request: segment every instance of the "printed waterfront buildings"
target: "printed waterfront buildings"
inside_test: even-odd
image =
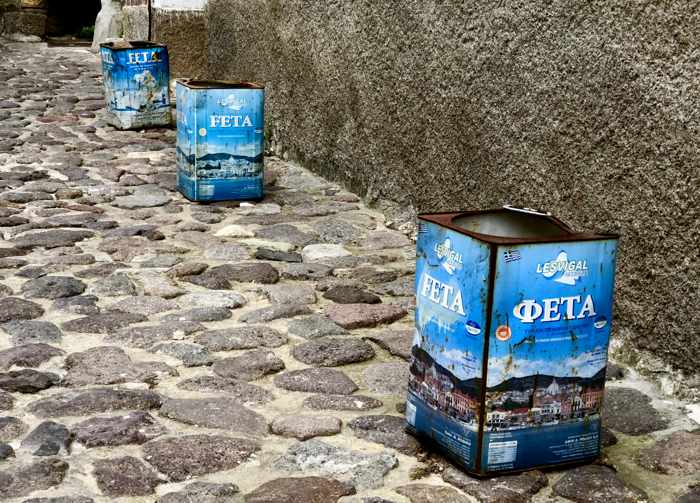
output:
[[[576,421],[599,414],[603,397],[604,369],[591,378],[559,377],[535,375],[522,378],[515,378],[508,381],[516,381],[509,384],[512,388],[501,391],[496,390],[487,392],[487,407],[491,410],[487,413],[486,425],[490,430],[514,429],[543,424],[554,424],[570,421]],[[522,384],[532,381],[532,386],[523,388]],[[500,388],[501,384],[492,388]]]
[[[439,410],[465,424],[473,427],[478,425],[478,386],[475,380],[460,381],[456,376],[433,360],[426,352],[415,345],[412,350],[413,356],[409,381],[409,390],[435,409]]]
[[[226,154],[210,154],[197,160],[197,177],[211,179],[224,179],[250,177],[260,176],[262,170],[262,156],[256,157],[237,156]],[[193,155],[187,156],[179,147],[176,151],[178,164],[188,177],[194,176],[194,166],[195,158]]]
[[[604,368],[594,376],[589,378],[548,376],[537,374],[520,378],[512,378],[488,389],[486,395],[487,410],[485,426],[490,431],[519,429],[540,425],[579,421],[599,414],[603,398]],[[446,368],[439,364],[418,346],[414,346],[409,383],[409,390],[432,407],[472,428],[478,426],[478,406],[481,379],[460,380]]]

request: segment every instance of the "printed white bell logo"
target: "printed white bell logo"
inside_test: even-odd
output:
[[[451,247],[451,240],[448,238],[446,238],[443,244],[444,255],[440,258],[446,258],[442,262],[442,266],[451,276],[455,270],[455,265],[451,264],[449,260]]]
[[[232,110],[239,111],[243,108],[243,104],[239,102],[234,94],[229,94],[225,99],[219,100],[218,105],[228,108]]]
[[[586,260],[569,260],[566,251],[561,251],[554,260],[537,265],[537,272],[541,274],[546,278],[555,278],[554,281],[566,285],[574,285],[579,278],[587,275],[588,271]]]

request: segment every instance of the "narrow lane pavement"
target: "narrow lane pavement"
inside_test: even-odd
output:
[[[347,502],[590,501],[643,501],[645,489],[651,501],[673,501],[698,480],[698,435],[683,431],[692,427],[680,404],[656,402],[625,384],[651,391],[632,374],[610,392],[611,423],[624,441],[606,451],[606,459],[621,472],[599,465],[545,475],[539,472],[494,482],[470,480],[404,433],[402,415],[413,330],[414,242],[389,226],[383,215],[363,205],[357,196],[277,157],[266,159],[267,197],[260,204],[192,204],[175,192],[175,131],[167,129],[121,132],[103,123],[101,79],[97,57],[86,50],[0,42],[0,416],[0,500],[79,503],[92,501],[157,502]]]

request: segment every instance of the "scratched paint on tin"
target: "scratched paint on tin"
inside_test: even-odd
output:
[[[406,415],[412,430],[436,443],[469,471],[484,474],[520,470],[593,459],[599,454],[601,410],[611,324],[617,236],[605,235],[578,235],[546,214],[514,215],[509,209],[466,214],[471,229],[453,223],[464,214],[421,215],[417,247],[416,286],[416,334],[413,346]],[[495,236],[482,234],[490,229],[504,232]],[[538,242],[528,242],[520,233]],[[535,229],[543,228],[541,238]]]
[[[444,448],[457,453],[468,467],[474,468],[477,452],[477,435],[481,402],[484,341],[490,251],[488,246],[457,232],[422,221],[417,246],[416,281],[416,332],[412,351],[407,408],[407,420],[416,430],[428,434]]]
[[[128,129],[147,127],[168,126],[171,121],[169,91],[169,62],[167,48],[163,45],[146,42],[131,42],[128,47],[117,46],[113,43],[101,44],[101,54],[105,95],[108,121],[117,128]]]

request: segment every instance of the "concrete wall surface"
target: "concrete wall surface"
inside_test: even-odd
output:
[[[175,78],[183,77],[190,78],[205,78],[207,71],[207,62],[208,52],[207,48],[208,38],[206,20],[203,11],[186,10],[154,9],[152,15],[152,35],[151,40],[162,43],[167,44],[170,60],[171,76]]]
[[[700,358],[698,272],[700,225],[698,191],[700,184],[700,3],[687,1],[631,2],[624,0],[554,0],[546,2],[402,0],[339,0],[320,2],[265,0],[208,0],[209,70],[213,78],[261,80],[267,84],[269,129],[288,154],[318,172],[378,200],[390,200],[419,211],[486,208],[509,203],[546,208],[579,229],[622,232],[617,281],[616,333],[623,346],[618,353],[660,369],[666,364],[697,377]]]
[[[123,32],[123,38],[127,40],[148,40],[149,15],[148,6],[146,5],[126,5],[122,8],[123,22],[122,20]]]

